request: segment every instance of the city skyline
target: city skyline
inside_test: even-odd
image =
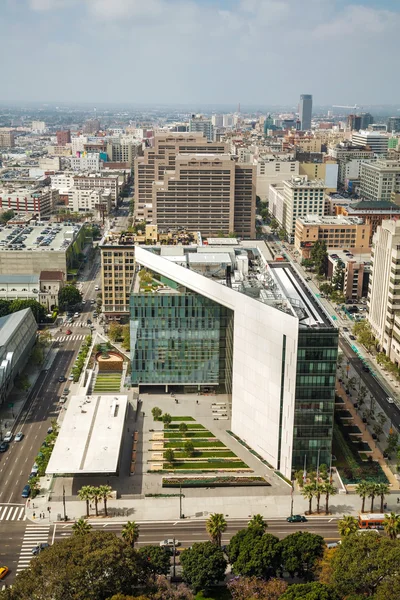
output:
[[[300,94],[311,93],[316,106],[334,104],[359,105],[395,103],[400,93],[400,82],[390,80],[391,97],[386,91],[390,75],[395,71],[399,42],[396,33],[400,24],[400,8],[387,1],[363,0],[357,4],[346,0],[309,0],[306,11],[303,3],[286,0],[150,0],[145,3],[134,0],[116,0],[112,3],[99,0],[21,0],[17,2],[6,0],[0,9],[4,31],[3,46],[7,48],[7,59],[3,67],[3,76],[7,83],[1,102],[21,101],[32,102],[117,102],[177,104],[222,104],[240,102],[244,105],[275,104],[297,105]],[[368,73],[373,74],[373,87]],[[160,68],[167,61],[168,69]]]

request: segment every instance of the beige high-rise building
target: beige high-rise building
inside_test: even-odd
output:
[[[400,161],[394,160],[381,159],[374,162],[362,163],[360,173],[360,193],[361,197],[371,200],[390,201],[392,193],[400,193]]]
[[[296,220],[300,217],[304,217],[311,214],[321,216],[325,216],[325,182],[321,180],[309,180],[307,176],[299,176],[283,182],[283,195],[282,224],[283,228],[286,232],[289,243],[294,243]]]
[[[104,314],[125,315],[129,313],[129,306],[130,292],[134,271],[134,258],[135,254],[134,245],[134,238],[128,234],[124,234],[107,235],[99,245],[101,256],[102,290],[103,309]]]
[[[371,253],[372,269],[369,285],[368,296],[368,319],[373,333],[377,339],[381,350],[394,362],[399,365],[400,361],[400,221],[386,220],[378,228],[373,237],[373,245]]]
[[[209,142],[202,133],[176,132],[169,132],[161,134],[155,134],[154,147],[145,149],[144,156],[138,157],[135,161],[134,171],[135,185],[135,219],[144,220],[149,223],[153,220],[152,193],[153,183],[162,179],[166,169],[174,170],[176,154],[200,153],[205,154],[222,154],[228,151],[227,145],[223,143]]]
[[[362,219],[355,217],[333,216],[319,216],[311,214],[297,219],[295,227],[295,237],[294,244],[296,249],[302,254],[303,258],[309,258],[311,250],[316,241],[325,241],[328,248],[348,248],[355,249],[356,252],[367,252],[369,247],[370,225],[364,223]]]
[[[123,139],[111,141],[107,143],[107,151],[108,159],[112,162],[123,163],[127,163],[132,166],[134,165],[134,161],[136,157],[142,155],[142,147],[140,142],[128,141]]]
[[[220,232],[225,235],[234,232],[239,236],[249,238],[255,236],[255,166],[236,163],[229,154],[177,154],[174,171],[166,170],[162,181],[156,181],[153,186],[153,218],[160,230],[177,229],[186,229],[190,231],[200,231],[205,236],[212,236]]]
[[[15,136],[13,131],[0,131],[0,148],[15,147]]]

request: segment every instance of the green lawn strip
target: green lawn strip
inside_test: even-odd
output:
[[[189,431],[185,433],[185,435],[178,431],[174,432],[168,432],[164,433],[164,438],[169,439],[183,439],[198,438],[202,438],[209,439],[207,438],[215,439],[215,436],[209,431],[205,430],[200,432],[195,432]]]
[[[181,421],[185,422],[185,421],[189,422],[192,421],[192,422],[196,420],[192,417],[188,416],[175,416],[177,417],[172,417],[172,421]]]
[[[235,469],[248,469],[249,467],[243,461],[239,460],[223,461],[214,460],[206,462],[193,462],[185,461],[181,462],[177,461],[172,464],[170,463],[164,463],[164,470],[177,470],[184,469],[191,470],[218,469],[222,470],[226,469],[230,470]]]
[[[195,459],[206,458],[204,459],[211,458],[237,458],[235,454],[231,451],[224,451],[218,452],[214,451],[214,452],[201,451],[199,452],[195,452],[194,456],[188,457],[185,452],[175,452],[175,459]],[[165,452],[164,457],[165,459]]]
[[[212,449],[217,448],[225,449],[226,447],[222,442],[218,441],[200,441],[194,440],[192,442],[195,448],[208,448]],[[183,440],[177,440],[164,443],[164,448],[174,448],[178,449],[184,447],[185,441]]]
[[[189,430],[196,429],[203,430],[207,429],[202,425],[197,423],[190,423],[186,425]],[[164,429],[167,430],[178,430],[180,426],[179,424],[164,424]]]

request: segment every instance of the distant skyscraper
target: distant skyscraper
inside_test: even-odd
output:
[[[308,94],[302,94],[300,97],[300,105],[299,116],[301,124],[301,130],[307,130],[311,129],[312,104],[312,95]]]
[[[194,115],[194,113],[189,121],[189,132],[201,132],[206,137],[209,142],[213,141],[214,134],[214,130],[213,125],[211,119],[206,118],[201,115]]]

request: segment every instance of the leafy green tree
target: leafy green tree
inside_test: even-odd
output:
[[[179,431],[185,436],[188,430],[188,427],[186,423],[182,422],[179,425]]]
[[[195,453],[195,447],[192,441],[188,440],[187,440],[184,445],[184,451],[187,457],[193,457]]]
[[[314,265],[314,263],[312,259],[308,258],[309,259],[303,259],[301,263],[302,266],[306,269],[311,269]]]
[[[333,588],[325,584],[317,582],[309,582],[311,583],[299,584],[294,584],[289,587],[281,597],[280,600],[342,600]]]
[[[35,300],[31,299],[24,300],[20,299],[16,299],[11,302],[9,308],[10,313],[14,313],[27,308],[30,308],[38,324],[39,323],[45,321],[46,317],[46,309],[40,303]]]
[[[105,600],[118,593],[129,595],[135,587],[147,580],[148,572],[147,566],[138,554],[113,533],[101,531],[92,532],[82,535],[75,535],[62,539],[40,554],[15,578],[7,600],[50,600]]]
[[[11,313],[10,308],[11,302],[7,300],[1,299],[0,300],[0,317],[6,316],[7,315]]]
[[[328,255],[327,251],[326,242],[317,240],[311,250],[310,254],[315,266],[316,272],[320,275],[325,275],[327,270],[327,261]]]
[[[322,293],[327,295],[328,297],[332,292],[332,286],[328,283],[322,283],[319,288]]]
[[[232,567],[232,571],[237,575],[250,577],[254,576],[266,579],[275,575],[281,563],[279,541],[277,537],[263,532],[262,528],[250,526],[246,529],[241,530],[233,536],[230,542],[228,554]]]
[[[309,507],[308,514],[312,514],[312,501],[315,496],[315,486],[312,484],[306,484],[301,491],[302,496],[309,501]]]
[[[42,364],[44,359],[43,347],[38,343],[36,343],[31,352],[30,358],[33,364],[38,365]]]
[[[162,414],[162,410],[158,407],[154,407],[151,411],[154,420],[157,421],[159,420]]]
[[[253,527],[261,529],[262,532],[265,532],[268,527],[267,523],[261,514],[255,514],[248,523],[249,528]]]
[[[317,566],[318,560],[322,557],[325,546],[324,540],[321,536],[307,532],[298,531],[292,534],[290,534],[280,541],[281,560],[285,568],[293,578],[297,574],[300,578],[309,579],[312,577]]]
[[[112,487],[108,485],[102,485],[98,487],[99,498],[103,500],[105,517],[106,516],[108,516],[107,509],[107,500],[111,497],[112,491]]]
[[[362,499],[361,513],[365,513],[365,501],[369,494],[369,486],[368,482],[363,480],[356,486],[355,491],[358,496]]]
[[[206,589],[213,585],[215,585],[224,580],[227,563],[223,553],[219,546],[211,542],[200,542],[193,544],[192,548],[183,551],[180,556],[180,561],[182,565],[182,572],[183,580],[196,592]]]
[[[384,579],[395,582],[399,580],[398,567],[400,563],[400,546],[398,541],[378,536],[373,532],[365,532],[361,535],[351,535],[342,539],[342,544],[335,552],[332,558],[332,569],[331,584],[340,596],[348,598],[352,594],[358,594],[367,598],[376,598],[375,593]],[[391,598],[396,596],[388,596]]]
[[[4,210],[4,211],[0,213],[0,222],[4,224],[6,223],[13,218],[15,214],[13,210]]]
[[[80,536],[88,534],[92,529],[92,526],[83,518],[81,518],[76,521],[72,527],[72,528],[74,535],[76,535]]]
[[[392,454],[397,451],[397,447],[399,443],[399,437],[397,433],[392,430],[391,430],[388,436],[387,441],[387,446],[386,451],[388,455]],[[1,317],[1,312],[0,315]]]
[[[163,547],[151,545],[141,547],[138,551],[141,556],[146,563],[147,561],[150,572],[154,575],[168,575],[170,571],[170,555]]]
[[[341,291],[343,290],[344,280],[345,271],[345,267],[344,263],[340,260],[336,263],[336,267],[332,279],[332,285],[333,289]]]
[[[133,548],[139,537],[139,527],[135,521],[129,521],[123,526],[121,535],[123,539],[127,545]]]
[[[341,537],[345,537],[349,535],[353,534],[358,531],[358,521],[355,517],[348,515],[344,515],[342,519],[338,521],[338,530]]]
[[[383,523],[384,530],[391,540],[396,539],[398,534],[400,534],[400,515],[393,512],[389,513],[391,514],[386,514]]]
[[[274,578],[266,581],[258,577],[236,577],[228,582],[228,588],[233,600],[255,600],[256,598],[268,600],[279,600],[289,585],[283,580]]]
[[[165,458],[167,462],[172,463],[174,462],[175,458],[175,454],[172,448],[168,448],[165,452]]]
[[[171,423],[172,422],[172,418],[170,414],[168,413],[164,413],[163,417],[162,415],[162,420],[165,426],[166,425],[168,429],[168,427]]]
[[[165,576],[160,575],[156,577],[156,588],[151,594],[151,600],[195,600],[193,595],[191,591],[185,584],[181,584],[177,585],[169,582]]]
[[[66,285],[60,290],[59,295],[59,306],[62,311],[68,308],[76,305],[82,302],[82,295],[80,291],[73,285]]]
[[[92,498],[92,486],[83,486],[78,492],[78,497],[82,500],[86,502],[86,513],[87,519],[89,516],[89,504]]]
[[[227,529],[227,523],[225,519],[223,514],[217,513],[212,513],[206,522],[206,529],[211,541],[220,547],[221,543],[222,533]]]
[[[122,337],[122,327],[119,323],[113,322],[111,322],[108,329],[108,335],[111,340],[115,342],[120,340]]]

